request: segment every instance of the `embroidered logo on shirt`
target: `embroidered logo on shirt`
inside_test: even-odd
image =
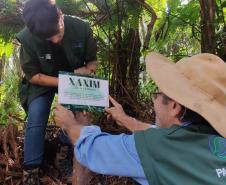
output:
[[[224,168],[220,168],[216,169],[216,171],[218,178],[225,177],[226,175],[226,169]]]
[[[51,54],[47,53],[46,55],[45,53],[45,59],[49,60],[53,59],[52,58]]]
[[[73,48],[82,48],[83,46],[82,42],[73,42],[72,45]]]
[[[226,139],[222,137],[214,135],[211,135],[209,138],[209,146],[210,152],[216,156],[221,159],[226,159]]]

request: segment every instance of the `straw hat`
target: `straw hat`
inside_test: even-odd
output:
[[[179,103],[203,116],[216,130],[220,134],[224,137],[226,137],[226,68],[226,63],[218,57],[212,54],[199,54],[188,58],[184,58],[175,63],[169,60],[165,57],[157,53],[149,53],[146,58],[146,67],[147,71],[158,86],[165,94]]]

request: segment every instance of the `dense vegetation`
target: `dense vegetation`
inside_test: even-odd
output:
[[[92,26],[95,37],[98,42],[98,59],[100,62],[97,75],[104,77],[110,81],[110,94],[115,97],[123,106],[128,114],[132,115],[146,121],[150,121],[149,111],[151,107],[150,94],[155,88],[155,84],[150,80],[145,72],[144,58],[147,53],[153,51],[159,52],[167,56],[176,61],[183,57],[190,56],[202,52],[214,53],[226,61],[226,0],[56,0],[58,5],[66,15],[67,14],[78,16],[84,19],[88,19]],[[25,0],[0,0],[0,125],[10,125],[4,131],[0,131],[0,151],[0,158],[1,164],[8,170],[10,155],[14,156],[15,165],[13,173],[9,170],[4,171],[0,167],[0,181],[7,178],[10,183],[14,178],[8,178],[8,177],[13,176],[19,179],[16,184],[20,183],[21,171],[19,162],[21,158],[22,151],[18,152],[18,145],[22,143],[21,140],[17,143],[16,139],[17,133],[10,123],[13,123],[23,129],[25,114],[19,103],[18,96],[18,85],[23,75],[19,65],[19,43],[14,39],[14,35],[24,26],[22,21],[21,14]],[[98,115],[94,115],[95,119],[98,119],[102,128],[111,132],[123,132],[114,123],[106,124],[105,117]],[[111,184],[134,184],[126,180],[122,183],[122,178],[119,182],[111,178],[105,177],[101,177],[103,183]],[[93,179],[93,184],[99,183],[98,177]]]

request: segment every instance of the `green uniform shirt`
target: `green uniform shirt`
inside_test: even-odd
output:
[[[135,133],[135,141],[138,154],[147,179],[150,185],[226,185],[226,143],[225,138],[218,136],[214,130],[210,126],[198,124],[192,124],[184,128],[175,125],[170,128],[164,129],[148,129],[148,130]]]
[[[68,16],[64,16],[65,33],[60,45],[58,44],[53,44],[49,41],[45,40],[41,40],[29,32],[28,28],[25,27],[22,31],[17,34],[16,37],[21,44],[20,57],[20,63],[25,76],[22,82],[20,89],[20,97],[22,105],[26,109],[28,104],[35,98],[45,93],[54,88],[47,87],[31,84],[28,81],[36,74],[40,73],[56,77],[58,76],[58,71],[62,71],[73,72],[75,69],[83,66],[87,63],[91,61],[96,60],[96,49],[97,51],[96,43],[92,35],[92,31],[88,23],[83,21],[76,17]]]

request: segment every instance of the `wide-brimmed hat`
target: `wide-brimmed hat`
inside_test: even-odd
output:
[[[181,59],[176,63],[171,61],[162,55],[155,53],[149,53],[146,58],[146,67],[147,71],[160,89],[165,94],[182,105],[196,112],[205,118],[216,130],[220,134],[224,137],[226,137],[226,66],[225,62],[218,57],[212,54],[200,54],[190,57]]]

